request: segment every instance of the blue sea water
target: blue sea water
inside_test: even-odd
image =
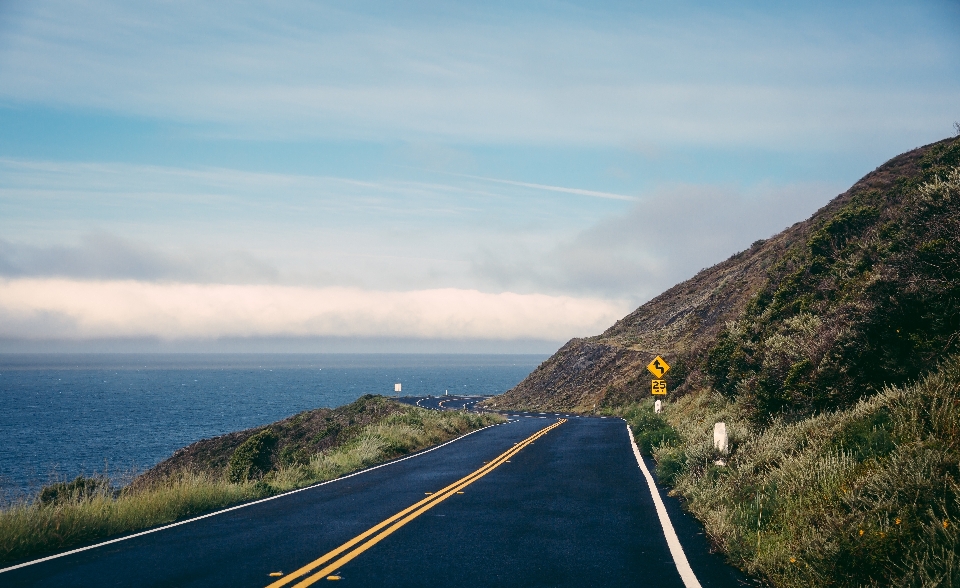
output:
[[[119,483],[171,455],[174,450],[201,439],[269,423],[308,409],[340,406],[368,393],[393,395],[394,383],[401,382],[404,395],[453,394],[479,395],[498,394],[514,386],[546,358],[540,355],[260,354],[96,354],[54,355],[0,354],[0,435],[3,441],[0,456],[0,489],[7,500],[30,493],[52,480],[105,471]]]

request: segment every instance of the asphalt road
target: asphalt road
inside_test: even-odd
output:
[[[487,396],[454,396],[445,395],[441,396],[413,397],[403,397],[399,398],[400,401],[426,408],[438,410],[461,409],[471,410],[475,408],[475,405],[489,397]]]
[[[286,581],[288,587],[307,580],[323,585],[337,578],[341,586],[621,586],[684,587],[622,420],[536,414],[528,414],[472,434],[433,450],[349,477],[156,532],[1,573],[1,586],[260,586]],[[740,575],[709,552],[699,526],[666,497],[666,507],[697,580],[704,587],[742,586]],[[409,400],[431,408],[455,408],[478,401],[467,396]],[[308,565],[358,536],[359,541],[315,566]],[[388,522],[364,538],[362,533],[384,521]]]

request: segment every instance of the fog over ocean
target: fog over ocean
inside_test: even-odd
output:
[[[106,471],[120,483],[133,471],[143,471],[171,454],[174,450],[201,439],[266,424],[308,409],[341,406],[367,393],[392,394],[395,382],[403,383],[403,395],[454,394],[482,395],[502,393],[527,376],[546,356],[538,355],[297,354],[0,354],[0,427],[4,440],[4,451],[0,452],[0,488],[6,500],[34,491],[49,481]]]

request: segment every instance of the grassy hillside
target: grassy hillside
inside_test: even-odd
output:
[[[702,521],[712,542],[738,567],[779,587],[960,586],[960,384],[960,358],[950,358],[940,370],[916,384],[884,390],[849,407],[792,421],[776,420],[764,427],[752,426],[748,407],[717,394],[689,394],[668,406],[663,416],[653,415],[649,399],[616,411],[629,420],[641,445],[651,448],[657,461],[659,478],[685,498],[685,507]],[[719,456],[712,444],[713,424],[724,421],[733,446],[724,466],[716,465]]]
[[[351,442],[368,426],[391,416],[411,413],[411,407],[379,396],[367,395],[354,402],[334,409],[324,408],[305,411],[271,424],[199,441],[176,451],[171,457],[161,462],[134,480],[132,487],[147,485],[181,471],[189,471],[220,474],[225,471],[229,476],[232,462],[234,479],[257,479],[281,467],[309,463],[310,457]],[[233,459],[241,445],[245,448],[237,459]],[[256,445],[259,450],[251,452]]]
[[[113,488],[105,477],[82,478],[44,488],[34,500],[0,510],[0,564],[7,564],[94,542],[113,536],[165,524],[220,508],[329,480],[436,444],[504,419],[492,414],[473,414],[461,411],[431,411],[368,395],[345,407],[308,411],[266,426],[201,441],[179,451],[123,488]]]
[[[784,413],[805,415],[848,405],[887,386],[910,382],[935,369],[942,359],[960,348],[960,141],[953,140],[922,149],[912,161],[886,165],[860,183],[813,223],[803,245],[794,247],[768,271],[768,276],[736,322],[725,326],[707,353],[705,369],[715,390],[729,397],[742,397],[758,419]]]
[[[775,415],[805,415],[846,406],[889,385],[911,382],[935,369],[939,361],[960,349],[960,171],[960,140],[953,138],[905,153],[876,169],[807,220],[803,221],[674,287],[645,304],[597,337],[572,340],[516,387],[489,403],[498,407],[583,410],[624,405],[648,396],[649,378],[644,366],[658,353],[674,366],[667,377],[670,388],[680,395],[709,387],[730,398],[740,398],[760,421]]]

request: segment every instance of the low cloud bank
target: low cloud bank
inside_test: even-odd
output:
[[[510,340],[531,339],[563,341],[571,337],[597,334],[632,309],[626,301],[537,294],[492,293],[450,288],[410,291],[374,291],[351,288],[316,288],[283,286],[158,283],[129,280],[101,281],[29,278],[0,280],[0,338],[34,341],[153,337],[166,340],[238,337],[401,337],[405,338]]]

